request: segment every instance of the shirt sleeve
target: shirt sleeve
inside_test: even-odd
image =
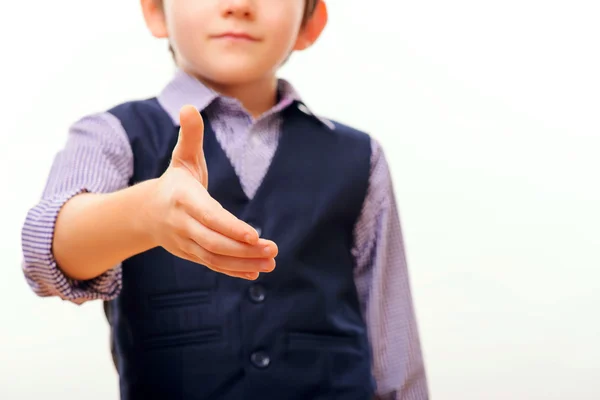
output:
[[[425,400],[429,398],[426,376],[411,293],[402,233],[388,165],[380,145],[372,138],[371,174],[367,193],[363,207],[355,228],[353,255],[356,261],[355,279],[363,314],[365,318],[373,355],[373,372],[377,385],[377,399],[394,400]]]
[[[133,173],[133,154],[126,134],[118,119],[107,112],[88,116],[78,121],[70,128],[66,144],[55,158],[41,198],[40,202],[28,211],[21,233],[23,257],[22,267],[26,280],[34,292],[41,297],[55,296],[79,304],[95,299],[109,300],[117,296],[121,289],[121,266],[117,265],[112,269],[94,279],[83,281],[72,280],[63,274],[52,253],[52,243],[57,215],[64,204],[74,196],[84,192],[107,193],[126,188]]]

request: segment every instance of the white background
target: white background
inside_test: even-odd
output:
[[[406,239],[412,284],[432,395],[435,399],[466,400],[600,399],[600,203],[599,175],[600,169],[600,4],[595,0],[432,0],[410,1],[374,0],[330,0],[330,25],[316,47],[293,58],[281,73],[295,84],[315,111],[369,131],[382,142],[391,165]],[[0,23],[0,168],[1,180],[0,267],[0,399],[117,399],[117,379],[109,357],[107,325],[98,302],[79,307],[56,299],[39,299],[28,289],[21,272],[20,229],[27,210],[38,200],[53,156],[64,143],[68,126],[83,115],[106,109],[126,100],[155,95],[174,71],[165,43],[152,38],[147,32],[136,0],[3,1]]]

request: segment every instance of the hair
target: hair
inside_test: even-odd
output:
[[[317,5],[320,0],[306,0],[303,21],[303,25],[306,23],[313,14],[315,10]]]
[[[303,27],[312,16],[316,9],[317,3],[322,0],[305,0],[305,5],[302,23]],[[175,58],[175,54],[172,46],[169,43],[169,50],[173,58]],[[157,3],[162,5],[162,0],[155,0]]]

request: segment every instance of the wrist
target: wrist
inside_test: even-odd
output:
[[[128,220],[128,224],[131,226],[134,235],[138,240],[141,246],[146,250],[148,250],[158,246],[155,233],[156,229],[155,219],[158,214],[154,208],[157,179],[151,179],[135,185],[130,188],[131,192],[131,196],[128,203],[130,207],[125,216]]]

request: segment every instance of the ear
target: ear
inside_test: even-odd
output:
[[[327,24],[328,16],[327,8],[324,0],[318,0],[314,12],[310,18],[306,21],[299,34],[293,50],[304,50],[313,45],[320,36]]]
[[[141,0],[141,7],[146,24],[152,35],[157,38],[167,38],[168,34],[166,24],[165,15],[163,9],[163,0]]]

